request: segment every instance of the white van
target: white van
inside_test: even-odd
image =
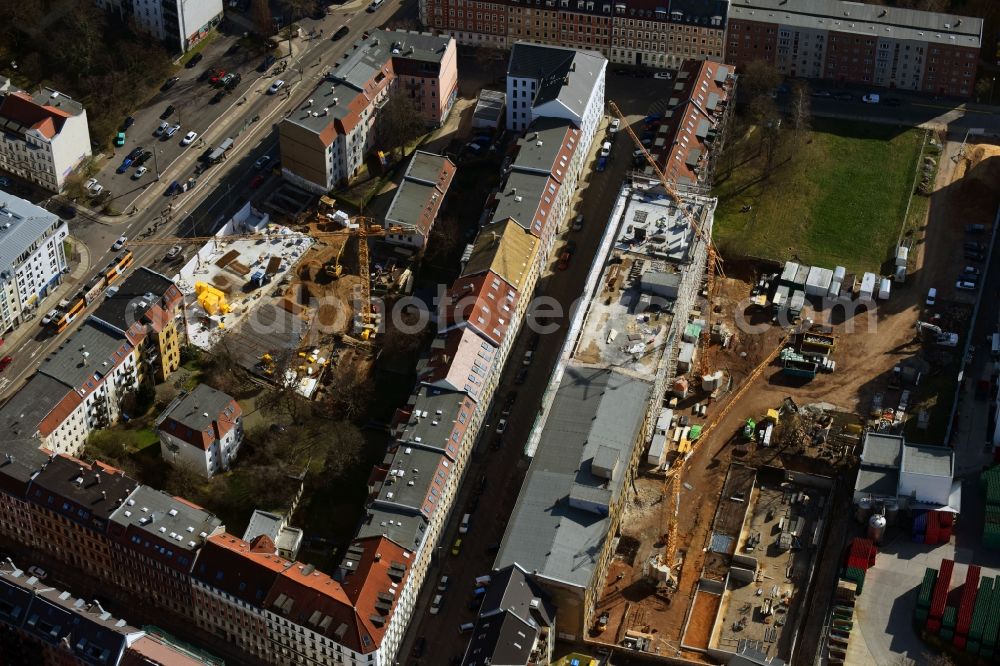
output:
[[[471,513],[466,513],[463,517],[459,529],[459,534],[466,534],[469,530],[469,525],[471,517]]]

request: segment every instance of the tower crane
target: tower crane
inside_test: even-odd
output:
[[[668,196],[672,198],[681,212],[690,222],[697,236],[707,244],[706,289],[709,303],[705,326],[701,334],[702,350],[699,367],[703,375],[707,370],[707,350],[709,345],[712,313],[711,301],[716,273],[721,277],[725,277],[720,256],[715,245],[699,219],[686,209],[681,196],[671,184],[655,160],[633,131],[624,115],[614,101],[609,101],[608,105],[654,172]],[[675,458],[664,479],[664,495],[673,498],[673,512],[667,522],[664,551],[660,559],[671,573],[677,550],[677,531],[680,503],[681,480],[686,463],[694,449],[694,445],[690,451]],[[745,393],[776,357],[794,333],[790,330],[774,349],[746,378],[740,387],[730,398],[723,407],[702,430],[697,442],[705,441],[707,436],[740,400]]]

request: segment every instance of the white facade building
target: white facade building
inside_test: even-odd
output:
[[[115,12],[124,18],[131,17],[139,29],[164,42],[169,49],[184,52],[200,41],[210,30],[221,21],[223,14],[223,0],[96,0],[97,7]]]
[[[605,98],[606,57],[596,52],[518,42],[513,45],[508,65],[506,94],[508,103],[507,128],[518,132],[525,131],[536,118],[555,118],[568,120],[582,131],[581,152],[586,155],[603,115]]]
[[[63,244],[68,235],[68,226],[59,217],[42,208],[0,190],[0,333],[5,333],[23,321],[22,315],[48,293],[49,289],[59,282],[62,274],[68,267]]]
[[[191,392],[179,396],[165,409],[156,422],[163,459],[171,465],[184,465],[208,478],[219,472],[228,470],[235,460],[243,438],[242,410],[236,401],[228,395],[201,383]]]
[[[91,153],[90,138],[86,112],[81,104],[62,94],[49,88],[44,88],[33,95],[21,90],[9,90],[0,97],[0,169],[35,183],[47,190],[58,193],[62,190],[66,179]]]

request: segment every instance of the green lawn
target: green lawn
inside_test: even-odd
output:
[[[893,126],[815,119],[809,139],[796,144],[789,133],[785,133],[770,179],[762,180],[763,158],[757,155],[760,135],[755,131],[733,140],[718,164],[714,194],[720,199],[715,217],[714,236],[724,255],[758,257],[782,261],[797,257],[801,262],[831,267],[841,265],[852,271],[878,271],[889,258],[899,233],[924,135],[921,130],[901,130]],[[743,214],[740,209],[749,203],[753,210]]]

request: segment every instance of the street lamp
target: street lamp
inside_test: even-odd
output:
[[[154,148],[152,151],[153,155],[155,174],[155,180],[157,183],[160,179],[160,173],[158,168],[158,164],[157,157],[158,150]]]

